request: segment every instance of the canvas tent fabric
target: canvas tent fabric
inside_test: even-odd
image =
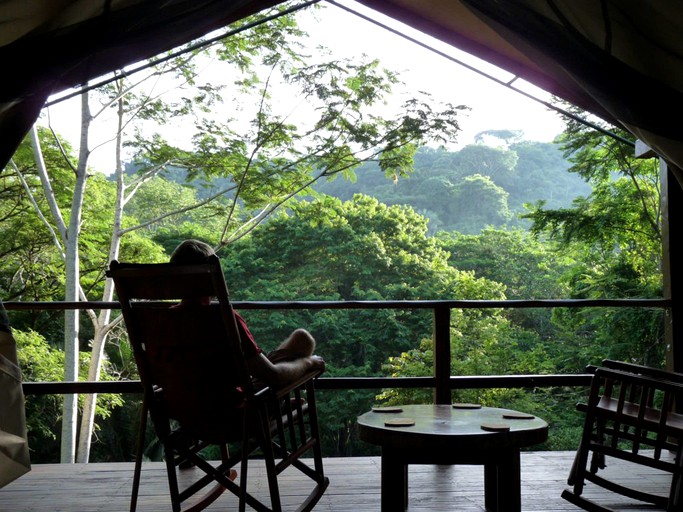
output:
[[[27,435],[21,372],[18,365],[16,343],[12,335],[2,302],[0,302],[0,489],[6,485],[29,471],[31,467]]]
[[[675,166],[683,168],[683,56],[683,5],[677,0],[650,2],[635,0],[463,0],[359,0],[363,4],[492,63],[616,125],[624,127]],[[0,86],[0,167],[5,165],[37,116],[48,95],[172,48],[279,2],[275,0],[98,0],[6,0],[0,3],[0,59],[6,75]]]

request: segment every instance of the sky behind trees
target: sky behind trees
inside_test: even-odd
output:
[[[419,90],[429,92],[436,101],[449,102],[455,105],[466,105],[472,109],[460,116],[461,132],[455,149],[474,142],[478,133],[490,130],[520,130],[524,139],[545,142],[552,141],[564,128],[559,115],[537,102],[505,87],[456,62],[333,4],[322,2],[320,9],[308,9],[297,12],[297,19],[301,27],[310,34],[309,42],[312,55],[317,44],[327,46],[335,56],[352,58],[363,53],[380,60],[382,66],[399,73],[401,80],[405,82],[405,94]],[[338,3],[346,6],[457,60],[506,82],[514,78],[511,74],[381,15],[350,0],[343,0]],[[54,129],[77,147],[79,138],[80,98],[74,98],[50,107],[50,121]],[[106,173],[111,165],[112,155],[105,139],[101,139],[103,147],[93,152],[89,165]],[[549,95],[521,81],[515,81],[515,86],[545,101],[550,99]],[[41,123],[47,124],[47,117],[43,116]]]
[[[527,140],[547,142],[563,131],[563,123],[559,116],[542,105],[436,53],[334,5],[323,3],[326,7],[315,14],[321,18],[321,23],[310,23],[302,16],[302,25],[310,34],[312,39],[317,40],[341,53],[351,55],[363,53],[379,58],[383,66],[399,72],[404,81],[413,89],[427,91],[439,100],[468,105],[473,110],[461,122],[462,133],[459,143],[466,144],[473,143],[475,135],[486,130],[522,130]],[[340,0],[339,4],[344,5],[424,44],[506,82],[514,78],[511,74],[376,12],[350,0]],[[520,80],[515,86],[546,101],[550,100],[550,95]]]

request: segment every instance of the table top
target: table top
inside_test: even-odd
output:
[[[452,405],[407,405],[397,406],[400,411],[392,412],[392,408],[376,408],[358,417],[359,435],[362,440],[378,445],[399,447],[407,443],[414,446],[421,444],[430,449],[470,449],[481,449],[501,447],[525,447],[544,442],[547,438],[548,425],[542,418],[506,409],[483,407],[473,404],[454,404]]]

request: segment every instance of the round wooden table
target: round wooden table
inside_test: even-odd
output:
[[[360,439],[382,447],[381,462],[381,500],[383,512],[394,512],[406,509],[408,504],[408,464],[460,464],[484,466],[485,506],[488,511],[521,511],[520,480],[520,448],[542,443],[547,439],[548,424],[540,418],[506,409],[482,407],[475,404],[455,404],[451,405],[411,405],[399,406],[400,412],[390,408],[377,408],[360,416],[358,422]]]

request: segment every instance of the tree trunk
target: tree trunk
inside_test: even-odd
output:
[[[121,230],[125,190],[123,179],[123,169],[121,156],[123,117],[124,113],[122,101],[119,101],[118,120],[118,130],[116,140],[116,169],[115,173],[117,185],[117,190],[111,240],[108,257],[108,262],[118,258],[121,239]],[[90,364],[88,374],[88,381],[98,381],[100,377],[102,360],[110,325],[111,311],[106,309],[101,311],[94,324],[94,336],[92,344]],[[78,444],[78,450],[77,463],[88,463],[89,459],[97,400],[97,393],[85,395]],[[107,278],[101,300],[107,302],[113,300],[113,282]]]
[[[64,381],[78,381],[79,333],[79,322],[80,316],[78,310],[65,310],[64,349],[65,354],[64,373]],[[61,440],[61,450],[60,463],[73,463],[75,459],[76,423],[78,411],[78,394],[65,394],[64,398]],[[65,248],[66,258],[66,280],[65,301],[78,301],[78,289],[75,277],[79,271],[77,242],[68,240]],[[72,234],[71,224],[68,233]]]
[[[87,94],[83,94],[82,99],[82,121],[80,147],[78,164],[75,170],[76,177],[71,205],[71,209],[65,244],[65,301],[79,301],[80,293],[80,275],[79,240],[84,197],[87,180],[87,164],[89,155],[88,140],[88,132],[91,121]],[[79,355],[79,325],[80,317],[79,310],[65,311],[64,349],[65,353],[65,381],[78,381]],[[61,450],[61,463],[71,463],[75,462],[76,446],[76,430],[78,415],[78,394],[66,394],[64,401]]]

